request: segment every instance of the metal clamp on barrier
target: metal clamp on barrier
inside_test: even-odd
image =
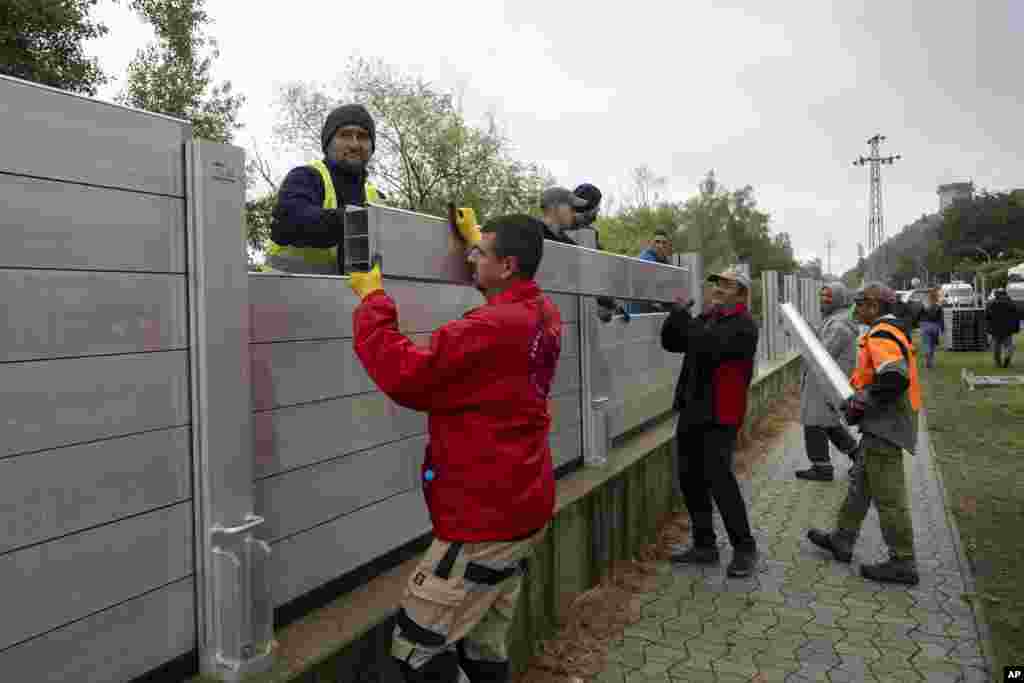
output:
[[[369,271],[372,266],[372,261],[376,246],[369,229],[368,216],[368,209],[365,207],[346,205],[343,216],[343,234],[344,262],[339,264],[341,274],[347,274],[354,271]]]
[[[607,457],[609,440],[608,433],[608,426],[606,410],[610,398],[606,396],[592,398],[591,403],[591,419],[590,424],[591,432],[590,447],[584,456],[584,464],[590,466],[604,466],[607,462]]]
[[[210,529],[213,559],[215,614],[215,660],[225,681],[239,681],[243,675],[267,670],[272,663],[271,654],[276,644],[273,637],[273,602],[268,579],[271,548],[266,542],[254,538],[252,530],[264,522],[262,517],[248,514],[242,524],[230,527],[215,525]]]

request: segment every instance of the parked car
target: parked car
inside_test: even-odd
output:
[[[908,292],[902,300],[905,303],[911,303],[924,304],[927,300],[929,289],[916,289]]]

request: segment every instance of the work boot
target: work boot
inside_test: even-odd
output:
[[[834,468],[830,465],[820,465],[816,464],[809,468],[796,471],[795,474],[798,479],[814,481],[830,482],[834,480]]]
[[[892,558],[887,561],[872,565],[862,565],[860,572],[863,577],[874,581],[915,585],[919,584],[919,577],[914,560],[903,560]]]
[[[838,532],[832,533],[814,528],[807,531],[807,538],[818,547],[830,551],[836,560],[846,563],[850,562],[852,558],[853,543],[847,534]]]
[[[731,577],[747,577],[752,574],[757,564],[758,554],[756,550],[742,549],[735,549],[732,560],[727,568],[727,575]]]
[[[720,559],[719,551],[717,547],[713,546],[703,546],[693,545],[688,549],[680,553],[673,554],[670,558],[671,562],[679,564],[717,564]]]

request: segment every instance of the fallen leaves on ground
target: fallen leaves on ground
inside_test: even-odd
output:
[[[641,619],[639,596],[654,589],[657,584],[657,563],[667,561],[676,549],[688,541],[690,523],[686,511],[667,513],[657,524],[656,541],[641,548],[633,561],[615,563],[599,584],[584,592],[564,599],[565,607],[560,614],[560,629],[555,637],[542,643],[539,654],[531,661],[527,669],[515,678],[516,683],[581,683],[598,675],[605,669],[609,645],[622,637],[625,628]],[[765,457],[773,443],[799,414],[799,389],[791,387],[779,401],[773,402],[771,410],[755,422],[747,435],[739,440],[735,462],[737,476],[749,478],[755,465]],[[752,681],[762,683],[764,679],[755,677]]]

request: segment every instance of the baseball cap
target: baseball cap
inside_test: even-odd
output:
[[[728,269],[720,273],[709,275],[707,279],[708,282],[714,284],[721,280],[727,280],[737,282],[743,286],[748,291],[751,287],[751,279],[744,273],[740,271],[732,269]]]
[[[580,198],[564,187],[553,187],[545,190],[542,194],[540,204],[541,208],[545,209],[564,204],[576,209],[585,207],[587,203],[584,199]]]

